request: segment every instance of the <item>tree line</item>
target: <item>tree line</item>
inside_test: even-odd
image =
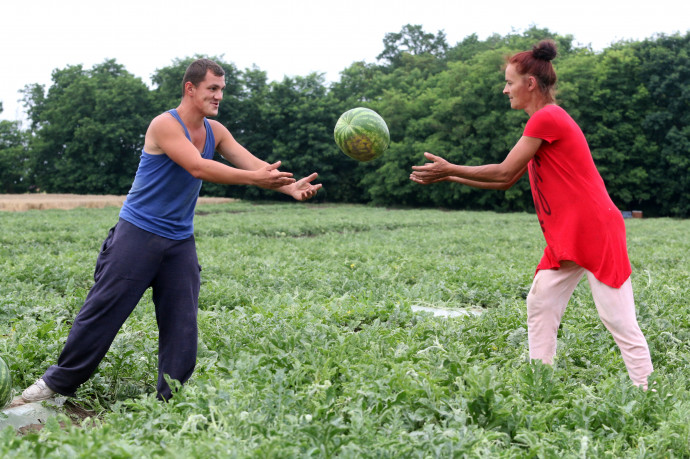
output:
[[[418,25],[405,25],[400,32],[386,34],[376,63],[355,62],[341,72],[339,80],[328,84],[320,73],[268,81],[266,72],[255,67],[242,70],[221,57],[209,56],[225,68],[227,85],[218,118],[247,149],[268,162],[282,160],[285,169],[301,176],[317,170],[324,187],[317,200],[332,202],[365,203],[389,206],[432,206],[456,209],[482,209],[498,211],[532,211],[533,205],[526,177],[506,192],[479,190],[447,183],[424,187],[409,181],[410,166],[424,162],[422,152],[429,151],[456,163],[473,165],[501,161],[520,136],[528,115],[510,109],[508,99],[502,94],[504,57],[529,48],[544,37],[556,40],[560,52],[554,63],[559,78],[557,100],[581,126],[612,198],[622,210],[643,210],[646,215],[688,217],[690,210],[690,34],[659,35],[640,41],[617,42],[599,53],[574,43],[574,38],[534,27],[525,31],[480,39],[474,34],[453,45],[448,45],[444,32],[428,33]],[[96,194],[125,194],[135,174],[148,122],[160,112],[177,106],[181,96],[181,80],[186,66],[199,55],[180,59],[154,72],[151,88],[112,59],[86,69],[76,64],[52,71],[52,85],[28,84],[22,92],[29,124],[0,120],[0,193],[42,192]],[[333,140],[333,128],[341,113],[356,106],[370,107],[385,118],[391,134],[391,147],[381,158],[360,164],[341,153]],[[281,199],[280,195],[250,187],[205,184],[201,194],[249,199]]]

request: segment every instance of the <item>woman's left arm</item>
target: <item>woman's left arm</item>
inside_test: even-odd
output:
[[[421,184],[428,184],[443,181],[451,181],[479,188],[500,189],[508,189],[523,175],[527,168],[528,163],[536,153],[542,143],[542,139],[522,136],[501,164],[490,164],[479,166],[468,166],[452,164],[442,158],[425,152],[425,157],[432,162],[419,166],[414,166],[410,179]]]

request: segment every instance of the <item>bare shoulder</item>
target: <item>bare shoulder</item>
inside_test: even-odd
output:
[[[175,120],[173,116],[167,112],[165,112],[153,118],[149,126],[148,130],[168,129],[172,126],[179,125],[179,123]]]
[[[164,150],[161,145],[161,139],[173,138],[178,135],[184,137],[184,132],[180,124],[168,113],[165,112],[152,119],[146,132],[144,150],[150,154],[163,154]]]
[[[211,119],[208,119],[209,122],[212,128],[213,132],[215,136],[224,135],[230,134],[229,130],[221,123],[219,121]]]
[[[215,138],[216,148],[220,144],[234,138],[230,132],[223,124],[216,120],[208,119],[210,125],[212,129]]]

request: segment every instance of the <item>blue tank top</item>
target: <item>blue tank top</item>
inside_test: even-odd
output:
[[[196,203],[203,181],[194,177],[165,154],[153,155],[147,153],[142,149],[139,166],[133,182],[119,215],[123,219],[142,229],[163,237],[175,240],[185,239],[193,235],[193,220]],[[215,139],[209,122],[205,118],[206,140],[202,156],[206,159],[212,159],[215,151]],[[191,140],[189,133],[176,110],[167,111],[183,126],[186,137]]]

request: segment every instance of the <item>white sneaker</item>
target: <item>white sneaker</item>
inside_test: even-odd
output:
[[[49,388],[41,377],[35,383],[23,391],[21,395],[22,399],[26,402],[35,402],[50,399],[57,393]]]

